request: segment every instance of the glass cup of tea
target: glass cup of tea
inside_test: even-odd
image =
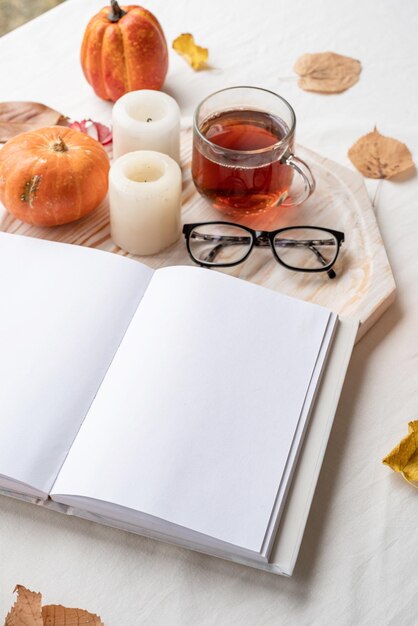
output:
[[[266,213],[280,206],[298,206],[311,195],[315,187],[315,182],[309,167],[293,153],[296,121],[295,114],[290,104],[276,93],[261,88],[241,86],[223,89],[209,96],[198,106],[194,115],[192,173],[194,183],[198,191],[209,200],[214,208],[233,217]]]

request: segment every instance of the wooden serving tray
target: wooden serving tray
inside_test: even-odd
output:
[[[276,262],[269,248],[264,249],[255,248],[247,261],[237,267],[220,270],[289,295],[326,306],[342,316],[359,319],[361,323],[357,341],[364,335],[394,300],[396,286],[367,192],[361,175],[299,146],[297,152],[311,167],[317,183],[316,191],[302,206],[293,208],[279,208],[262,226],[265,230],[291,225],[303,225],[322,226],[343,231],[346,239],[335,267],[337,278],[330,280],[325,273],[307,274],[288,271]],[[91,215],[71,224],[49,228],[31,226],[13,218],[0,204],[0,229],[7,232],[57,241],[88,246],[128,256],[132,256],[114,245],[110,237],[108,203],[106,199]],[[182,216],[183,222],[190,222],[222,219],[227,221],[228,217],[212,209],[193,187],[190,169],[192,137],[190,129],[182,132],[183,201]],[[157,255],[145,257],[134,257],[154,268],[170,265],[193,265],[188,255],[183,236],[174,245]],[[259,224],[252,218],[246,224],[258,229]]]

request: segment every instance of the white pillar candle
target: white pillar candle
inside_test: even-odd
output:
[[[167,155],[153,151],[135,151],[122,156],[111,165],[109,176],[109,192],[111,235],[114,242],[123,249],[133,254],[140,255],[156,254],[176,241],[180,235],[181,225],[180,218],[182,179],[180,166]]]
[[[127,93],[116,102],[112,112],[113,134],[113,155],[115,159],[129,152],[140,150],[151,150],[166,154],[180,163],[180,110],[176,101],[170,96],[162,92],[151,90],[140,90]]]

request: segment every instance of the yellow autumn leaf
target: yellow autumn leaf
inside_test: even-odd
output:
[[[353,85],[358,81],[361,70],[361,64],[358,60],[331,52],[324,52],[320,53],[305,54],[298,58],[293,69],[300,76],[298,84],[303,90],[323,93],[339,93],[344,91]]]
[[[390,467],[395,471],[401,473],[407,481],[418,484],[418,419],[408,423],[408,435],[402,439],[398,445],[384,458],[382,462]]]
[[[393,138],[381,135],[376,128],[374,130],[358,139],[348,151],[348,155],[354,166],[365,176],[370,178],[381,179],[390,178],[415,166],[414,164],[411,153],[405,144]]]
[[[202,69],[205,65],[208,59],[208,49],[199,46],[195,43],[193,35],[189,33],[184,33],[179,36],[173,41],[172,46],[175,51],[186,59],[193,69],[198,70]]]

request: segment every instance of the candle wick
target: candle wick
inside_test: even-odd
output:
[[[146,122],[147,121],[148,122],[152,121],[152,118],[147,118]]]

